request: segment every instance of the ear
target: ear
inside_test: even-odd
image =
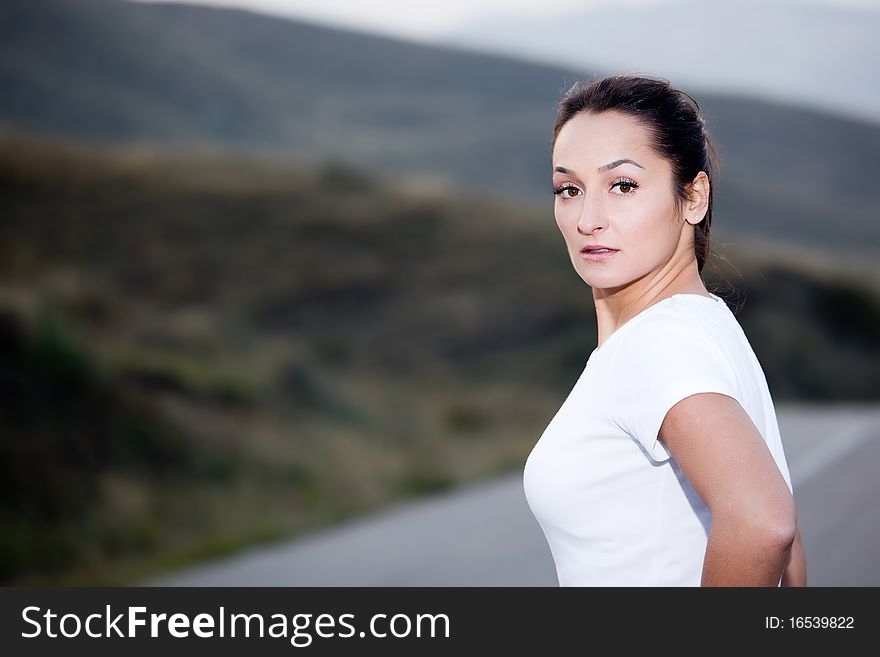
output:
[[[708,209],[710,184],[707,174],[701,170],[693,180],[690,186],[689,200],[685,207],[685,219],[694,226],[702,221]]]

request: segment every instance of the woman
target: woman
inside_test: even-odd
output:
[[[527,458],[523,475],[526,498],[550,545],[561,586],[806,586],[806,569],[790,478],[766,377],[737,320],[724,301],[706,290],[700,275],[708,253],[713,194],[713,147],[695,101],[663,80],[633,76],[614,76],[575,84],[561,101],[551,144],[556,218],[576,273],[592,288],[599,340],[577,382]]]

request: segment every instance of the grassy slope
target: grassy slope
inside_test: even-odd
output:
[[[387,181],[335,163],[320,168],[207,153],[173,156],[142,149],[107,151],[6,136],[0,144],[0,189],[5,205],[0,230],[0,327],[3,331],[2,461],[10,470],[2,499],[0,561],[4,582],[120,582],[255,541],[303,532],[396,499],[518,467],[582,367],[596,336],[589,291],[572,272],[548,206],[511,206],[437,188],[416,179]],[[735,267],[719,262],[708,283],[738,288],[730,298],[761,359],[776,399],[877,398],[879,294],[861,282],[872,271],[796,249],[791,255],[763,244],[717,242],[716,247]]]

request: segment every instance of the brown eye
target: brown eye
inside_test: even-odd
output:
[[[553,191],[556,196],[560,196],[564,199],[567,198],[571,198],[571,195],[567,196],[563,193],[567,191],[580,193],[579,189],[572,185],[564,185],[559,187],[554,187]]]
[[[635,188],[638,188],[638,184],[631,180],[627,179],[616,180],[612,185],[612,188],[619,187],[621,194],[619,195],[628,195],[634,193]]]

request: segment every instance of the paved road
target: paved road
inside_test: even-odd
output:
[[[235,556],[143,583],[164,586],[558,586],[555,570],[546,541],[524,498],[521,472],[448,494],[404,504],[288,544],[256,549]],[[808,564],[809,586],[880,586],[880,405],[847,405],[828,406],[780,405],[777,412],[793,484]]]

